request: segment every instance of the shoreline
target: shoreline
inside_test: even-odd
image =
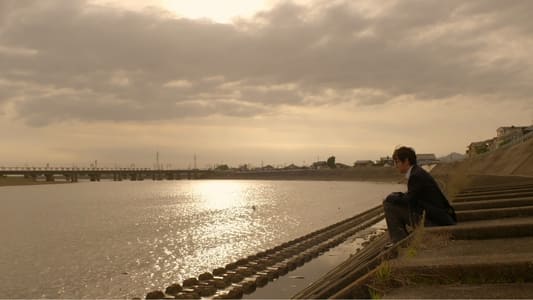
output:
[[[191,179],[196,180],[269,180],[294,181],[358,181],[362,182],[401,183],[405,181],[394,168],[378,167],[356,167],[358,168],[340,169],[300,170],[285,170],[263,171],[217,171],[206,173]],[[31,179],[20,177],[0,177],[0,187],[5,186],[12,186],[35,185],[72,183],[65,181],[55,181],[51,182],[43,181],[34,181]],[[112,181],[112,178],[102,178],[102,181]],[[187,180],[185,177],[177,180]],[[152,180],[147,178],[144,180]]]
[[[30,179],[22,178],[11,178],[7,177],[9,178],[0,178],[0,187],[15,186],[28,186],[37,185],[58,184],[62,184],[69,183],[71,182],[61,181],[48,182],[46,181],[34,181]]]
[[[356,167],[358,168],[340,169],[301,170],[266,171],[229,172],[212,172],[201,179],[249,179],[272,180],[307,180],[311,181],[315,180],[326,181],[355,181],[396,183],[401,182],[403,178],[394,168],[378,167]]]

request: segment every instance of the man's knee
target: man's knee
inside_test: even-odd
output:
[[[383,200],[383,205],[399,204],[403,196],[403,194],[399,192],[395,192],[390,194]]]

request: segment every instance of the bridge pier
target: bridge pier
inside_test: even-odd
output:
[[[191,180],[192,179],[198,179],[198,176],[196,171],[191,171],[187,172],[187,179]]]
[[[157,180],[160,181],[158,180],[163,180],[164,175],[161,173],[153,173],[152,176],[152,180],[155,180],[153,181]]]
[[[54,182],[54,174],[45,174],[46,183],[47,182]]]
[[[120,181],[124,180],[141,181],[145,179],[160,180],[200,179],[205,177],[205,171],[199,170],[181,170],[177,169],[169,170],[135,169],[110,169],[104,168],[100,169],[94,168],[89,169],[85,168],[39,168],[33,167],[29,168],[9,169],[0,171],[0,176],[17,176],[26,178],[26,179],[35,181],[43,179],[50,182],[55,181],[55,178],[65,179],[68,182],[78,182],[79,177],[87,178],[91,181],[100,181],[102,178],[107,179],[113,179],[113,181]]]
[[[91,181],[100,181],[100,174],[92,173],[94,174],[89,174],[90,180]]]
[[[74,173],[70,173],[72,174],[64,174],[65,178],[67,182],[78,182],[78,174]]]

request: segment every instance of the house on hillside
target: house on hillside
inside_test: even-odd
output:
[[[516,126],[504,126],[497,128],[496,133],[497,133],[496,137],[484,141],[474,142],[468,145],[466,153],[468,157],[472,157],[480,154],[498,149],[507,145],[510,145],[522,142],[530,138],[533,138],[533,125],[527,126]]]
[[[497,129],[497,137],[502,137],[510,135],[515,135],[523,133],[523,130],[527,128],[526,126],[502,126]]]
[[[472,157],[489,151],[493,150],[494,146],[494,139],[488,139],[488,140],[477,142],[472,142],[467,148],[467,149],[466,153],[468,157]]]
[[[497,128],[497,135],[494,142],[493,149],[490,150],[497,149],[508,144],[513,144],[522,141],[524,137],[533,131],[533,126],[505,126]]]

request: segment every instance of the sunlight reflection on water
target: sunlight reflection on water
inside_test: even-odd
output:
[[[142,297],[149,290],[163,288],[170,284],[215,268],[351,216],[378,204],[386,194],[402,188],[398,185],[355,182],[336,182],[211,180],[207,181],[123,182],[107,182],[25,187],[4,187],[0,189],[1,208],[0,216],[0,266],[9,272],[0,272],[0,289],[4,298],[123,298]]]

